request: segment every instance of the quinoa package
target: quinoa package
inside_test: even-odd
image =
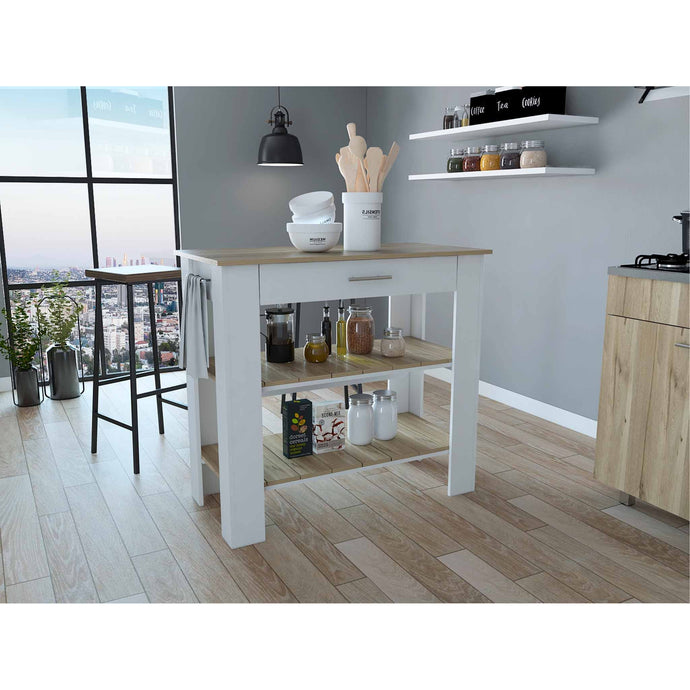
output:
[[[312,404],[313,418],[313,427],[312,450],[314,454],[329,452],[344,449],[347,434],[347,412],[344,401],[331,401],[323,402],[319,401]]]

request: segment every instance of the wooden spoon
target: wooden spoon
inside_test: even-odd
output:
[[[381,170],[380,170],[378,182],[378,190],[380,191],[386,178],[397,158],[399,151],[399,145],[394,141],[386,158],[385,164]]]
[[[379,188],[378,184],[380,171],[383,164],[384,155],[382,151],[379,147],[370,147],[366,153],[365,163],[369,178],[369,191],[374,192],[378,192]]]
[[[364,180],[366,180],[366,174],[363,162],[364,157],[367,151],[367,144],[365,139],[360,136],[356,135],[351,138],[348,147],[352,152],[359,163]]]
[[[345,126],[348,132],[349,140],[353,140],[351,139],[356,136],[356,124],[354,123],[349,123]]]

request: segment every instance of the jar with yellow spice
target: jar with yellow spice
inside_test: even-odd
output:
[[[324,335],[319,333],[307,334],[307,341],[304,347],[304,357],[307,362],[314,363],[324,363],[328,358],[329,352],[327,343]]]
[[[483,147],[480,163],[480,171],[500,170],[500,155],[498,146],[494,144],[488,144]]]

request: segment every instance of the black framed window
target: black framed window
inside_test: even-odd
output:
[[[175,154],[173,91],[171,87],[75,87],[67,88],[0,88],[0,256],[5,307],[11,312],[12,300],[34,298],[56,278],[69,281],[69,292],[81,304],[82,344],[86,376],[92,375],[95,304],[94,283],[83,274],[86,268],[145,264],[180,265],[173,252],[180,247]],[[145,286],[135,287],[136,368],[152,368],[151,328],[157,329],[162,367],[177,367],[179,353],[179,304],[178,283],[155,284],[156,325],[150,324]],[[129,369],[126,347],[126,295],[116,285],[103,287],[104,334],[108,374]],[[72,345],[79,345],[76,330],[72,335]]]

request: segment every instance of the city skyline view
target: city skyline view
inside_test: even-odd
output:
[[[84,270],[94,267],[94,238],[99,267],[154,264],[175,266],[175,225],[168,95],[167,87],[134,88],[85,88],[90,144],[93,198],[89,199],[81,88],[62,88],[0,88],[0,175],[39,178],[29,183],[25,179],[0,182],[0,209],[8,286],[11,298],[28,302],[33,319],[38,319],[36,304],[43,294],[42,287],[56,279],[70,283],[88,281]],[[152,328],[157,332],[162,366],[176,366],[179,347],[178,289],[175,282],[154,285],[156,325],[150,324],[146,286],[136,286],[134,292],[134,332],[137,369],[152,367]],[[129,367],[126,292],[116,286],[104,286],[102,294],[103,327],[106,371],[126,371]],[[67,289],[80,305],[81,342],[76,329],[68,340],[74,348],[82,347],[86,375],[93,374],[95,314],[95,289],[90,285]],[[127,184],[117,184],[117,177],[127,178]],[[92,215],[95,222],[95,239],[91,229]]]

